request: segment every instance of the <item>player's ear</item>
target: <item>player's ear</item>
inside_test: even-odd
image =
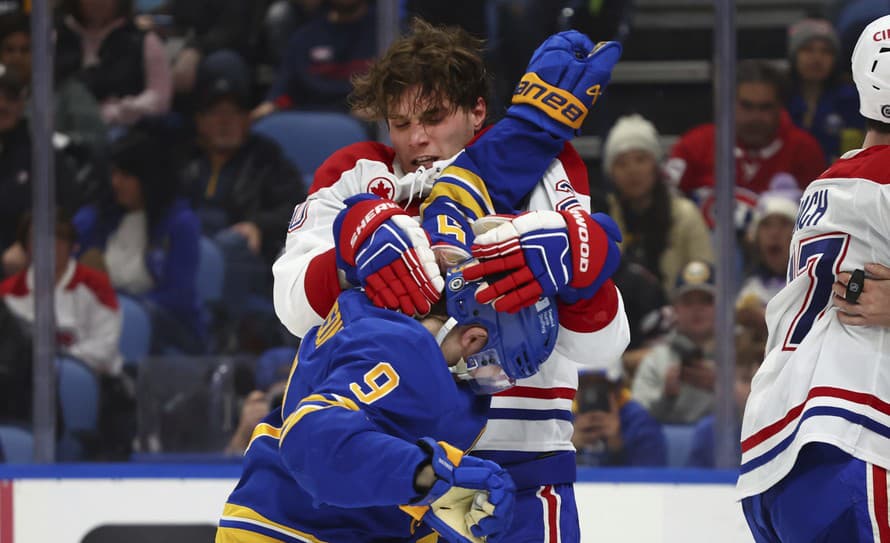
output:
[[[475,104],[470,110],[471,117],[473,121],[474,130],[478,132],[482,127],[485,121],[487,114],[487,103],[483,97],[477,97],[477,100]]]
[[[488,334],[485,328],[478,326],[469,326],[461,333],[460,340],[462,357],[469,356],[478,352],[484,347],[488,339]]]

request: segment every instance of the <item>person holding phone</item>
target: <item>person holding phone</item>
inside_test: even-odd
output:
[[[572,442],[577,450],[577,466],[665,466],[667,460],[666,443],[661,426],[640,403],[630,398],[630,390],[623,384],[619,363],[607,372],[589,371],[580,373]]]

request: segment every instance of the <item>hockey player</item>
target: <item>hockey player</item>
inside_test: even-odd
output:
[[[508,474],[494,462],[463,455],[484,429],[491,394],[512,385],[511,376],[534,374],[554,348],[558,326],[555,301],[546,298],[517,314],[497,313],[490,304],[479,304],[473,297],[480,283],[465,280],[459,266],[447,273],[446,316],[431,315],[421,322],[399,312],[375,307],[359,288],[342,292],[324,323],[306,334],[292,369],[282,406],[257,425],[247,450],[243,475],[224,508],[216,541],[343,542],[437,541],[433,528],[448,542],[501,542],[512,513],[515,488]]]
[[[429,193],[434,179],[450,164],[449,179],[429,201],[460,206],[456,214],[442,214],[432,233],[459,236],[468,231],[458,217],[536,210],[553,212],[574,210],[596,240],[599,254],[590,255],[581,286],[585,296],[573,296],[564,280],[559,286],[560,331],[554,352],[542,373],[495,397],[486,432],[475,448],[476,454],[500,453],[518,487],[518,514],[508,532],[510,542],[577,541],[581,538],[572,486],[575,476],[571,405],[577,386],[577,364],[601,368],[621,355],[630,337],[621,299],[605,265],[607,247],[616,243],[589,216],[588,180],[583,162],[565,140],[573,136],[607,82],[621,48],[612,42],[591,55],[592,42],[575,31],[550,37],[535,53],[506,117],[474,139],[486,116],[486,75],[478,46],[463,32],[415,24],[413,34],[395,41],[364,78],[356,82],[355,106],[386,120],[394,147],[368,142],[349,146],[332,155],[318,170],[308,200],[295,208],[285,250],[273,267],[275,278],[274,299],[277,315],[291,332],[301,337],[327,313],[344,284],[361,284],[376,305],[401,309],[405,314],[425,313],[438,296],[442,283],[430,258],[426,235],[408,216]],[[330,227],[345,198],[362,192],[385,196],[408,208],[402,215],[391,209],[381,216],[374,203],[362,202],[350,207],[349,222],[335,239]],[[581,228],[568,224],[561,213],[562,223],[548,224],[555,235],[578,242]],[[393,244],[360,247],[377,228],[389,231]],[[337,262],[354,262],[360,271],[349,281],[338,269]],[[578,257],[580,250],[554,245],[548,250]],[[426,212],[427,220],[438,221],[439,213]],[[555,259],[555,266],[574,265]],[[465,145],[466,151],[451,159]]]
[[[861,35],[852,56],[853,75],[868,130],[862,149],[847,153],[807,188],[801,201],[792,242],[787,286],[769,302],[766,313],[769,330],[767,357],[754,378],[743,421],[741,474],[738,482],[749,527],[758,542],[800,541],[863,542],[890,541],[887,469],[890,465],[890,331],[878,326],[853,326],[836,317],[839,305],[833,302],[832,287],[837,276],[860,278],[846,282],[845,298],[852,304],[861,292],[861,271],[867,262],[890,262],[890,15],[869,23]]]

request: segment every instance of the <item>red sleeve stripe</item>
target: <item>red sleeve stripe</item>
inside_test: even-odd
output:
[[[313,258],[308,265],[304,281],[304,287],[307,299],[311,307],[316,314],[323,317],[329,313],[341,291],[339,283],[336,262],[335,249],[331,249]]]
[[[539,399],[560,399],[573,400],[576,392],[575,389],[566,387],[540,388],[520,386],[516,386],[498,393],[494,396],[503,397],[528,398]]]
[[[618,296],[617,289],[611,279],[606,281],[592,298],[581,300],[573,304],[557,303],[559,319],[559,324],[569,330],[580,333],[594,332],[606,327],[612,322],[617,313],[618,307]]]
[[[569,142],[566,142],[562,150],[557,158],[562,164],[572,186],[577,193],[588,196],[590,195],[589,178],[586,166],[579,154]]]
[[[78,285],[82,284],[92,292],[101,304],[112,310],[117,310],[119,305],[116,293],[107,274],[101,271],[93,269],[78,263],[76,265],[74,273],[69,283],[66,287],[66,290],[74,290]]]

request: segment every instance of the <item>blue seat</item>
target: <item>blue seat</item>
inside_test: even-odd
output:
[[[59,461],[76,461],[84,458],[87,450],[87,442],[96,436],[98,431],[99,401],[99,385],[97,377],[91,369],[78,359],[66,356],[56,356],[57,376],[57,391],[63,431],[57,444],[57,456]]]
[[[696,426],[693,424],[686,425],[680,424],[664,424],[663,430],[667,446],[667,463],[668,467],[686,467],[687,463],[692,447],[693,438]]]
[[[225,262],[222,252],[215,242],[208,238],[202,237],[200,243],[200,254],[197,279],[197,286],[199,298],[202,303],[209,303],[216,302],[222,299],[222,295],[225,276]]]
[[[254,123],[253,131],[269,138],[279,144],[288,160],[297,166],[305,178],[312,176],[317,168],[335,151],[350,144],[367,140],[368,136],[362,124],[354,118],[344,113],[300,111],[284,111],[267,116]]]
[[[151,343],[152,329],[150,316],[143,306],[136,300],[126,295],[118,293],[118,297],[122,314],[122,326],[119,347],[126,364],[138,364],[148,355]]]
[[[30,432],[24,429],[14,426],[4,425],[0,425],[0,448],[6,463],[28,463],[33,461],[33,448],[34,450],[33,438]]]

